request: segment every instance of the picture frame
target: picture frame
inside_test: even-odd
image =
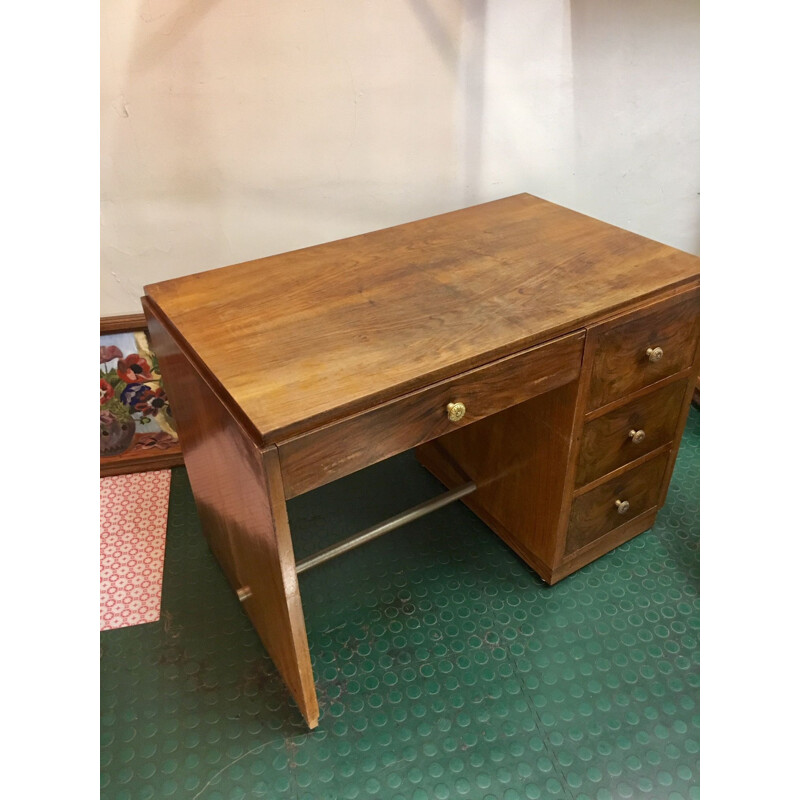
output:
[[[168,399],[162,385],[157,359],[150,346],[145,314],[100,317],[101,392],[100,397],[101,429],[100,477],[164,469],[183,464],[183,459]]]

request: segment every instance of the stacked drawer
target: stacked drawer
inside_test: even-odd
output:
[[[595,556],[604,536],[610,548],[646,528],[634,521],[649,523],[663,500],[696,378],[694,368],[699,332],[699,299],[697,291],[589,329],[589,353],[594,353],[587,367],[590,371],[564,556],[568,560],[585,549]]]

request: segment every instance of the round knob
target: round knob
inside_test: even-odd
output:
[[[451,403],[453,402],[447,404],[447,412],[449,420],[453,422],[458,422],[463,418],[466,412],[466,408],[464,404],[460,402]]]
[[[239,601],[243,602],[252,596],[252,592],[249,586],[243,586],[237,590],[237,594]]]
[[[616,508],[617,506],[618,513],[623,515],[627,513],[630,507],[629,501],[625,500],[621,500],[617,499],[615,502]]]
[[[660,360],[663,356],[663,351],[661,347],[657,347],[653,348],[649,348],[646,350],[646,354],[650,362],[656,362]]]
[[[638,444],[642,442],[645,438],[645,431],[640,429],[641,430],[630,430],[628,435],[632,440],[634,444]]]

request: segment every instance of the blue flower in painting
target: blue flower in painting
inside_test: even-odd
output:
[[[130,383],[122,391],[120,397],[122,403],[132,408],[138,403],[142,401],[144,397],[150,390],[148,386],[142,384]]]

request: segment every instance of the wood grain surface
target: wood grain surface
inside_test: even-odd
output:
[[[554,535],[563,503],[567,463],[578,382],[574,381],[467,427],[452,432],[416,450],[419,461],[449,486],[456,485],[446,462],[455,463],[477,486],[476,491],[462,500],[541,574],[553,565],[556,556]]]
[[[699,332],[699,292],[693,292],[677,301],[662,303],[649,313],[636,314],[619,322],[607,326],[599,332],[592,372],[588,410],[595,409],[689,367],[693,364]],[[664,355],[659,361],[651,362],[646,354],[647,348],[661,347]]]
[[[581,548],[566,555],[551,572],[547,583],[554,584],[625,542],[631,539],[652,527],[656,521],[657,507],[650,510],[612,529],[608,532],[592,540]]]
[[[454,212],[331,243],[145,286],[146,292],[178,330],[185,350],[193,354],[199,368],[214,378],[251,435],[263,444],[276,442],[560,335],[629,304],[699,280],[698,258],[524,193]]]
[[[575,499],[572,506],[566,544],[566,554],[576,551],[615,528],[644,513],[656,508],[662,486],[661,482],[669,455],[665,453],[605,483]],[[630,503],[628,514],[620,514],[615,504],[616,499]]]
[[[576,486],[582,486],[670,442],[676,430],[688,381],[684,379],[671,382],[665,386],[585,424],[576,476]],[[631,430],[644,431],[645,439],[636,444],[629,435]]]
[[[287,499],[441,435],[456,430],[576,379],[580,371],[584,334],[579,332],[530,349],[386,403],[364,412],[291,439],[278,445]],[[460,421],[450,422],[446,409],[448,402],[462,402],[466,407],[466,414]]]
[[[663,500],[693,390],[698,336],[699,259],[531,196],[517,196],[332,243],[146,286],[145,311],[170,397],[204,531],[233,588],[250,587],[244,606],[309,724],[315,727],[319,714],[284,500],[415,445],[420,461],[450,486],[472,478],[478,489],[463,500],[548,582],[556,581],[651,525]],[[447,402],[464,402],[467,416],[455,423],[447,419]],[[643,428],[647,435],[642,446],[629,445],[628,430]],[[661,361],[649,363],[644,350],[658,346],[665,351]],[[615,499],[629,501],[630,513],[619,515]]]
[[[262,451],[253,443],[191,363],[182,353],[168,330],[145,299],[144,306],[152,343],[158,355],[166,391],[176,399],[174,409],[186,466],[204,533],[231,586],[235,589],[249,587],[252,595],[242,604],[311,729],[318,724],[319,714],[287,516],[276,449],[272,446]]]

